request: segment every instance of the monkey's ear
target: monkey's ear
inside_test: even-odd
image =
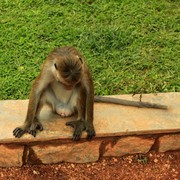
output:
[[[57,71],[57,67],[56,62],[54,65]]]

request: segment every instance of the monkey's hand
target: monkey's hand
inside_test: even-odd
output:
[[[77,141],[81,138],[82,134],[82,133],[85,129],[85,125],[83,120],[79,120],[75,121],[71,121],[66,123],[66,126],[70,126],[74,128],[75,129],[73,135],[73,140]]]
[[[16,138],[20,138],[23,134],[28,133],[34,136],[35,138],[36,134],[37,130],[38,130],[42,131],[43,129],[43,128],[42,124],[38,121],[39,122],[35,122],[31,124],[31,126],[28,125],[24,125],[20,127],[18,127],[14,129],[13,134]]]
[[[23,134],[27,132],[27,129],[23,127],[18,127],[13,130],[13,134],[16,138],[20,138]]]

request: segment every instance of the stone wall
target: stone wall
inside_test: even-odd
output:
[[[160,94],[147,94],[141,96],[141,101],[164,104],[168,106],[168,110],[151,109],[147,108],[126,107],[119,105],[95,103],[94,111],[94,124],[96,131],[96,137],[91,141],[87,141],[85,138],[87,133],[83,133],[81,141],[76,142],[72,141],[73,128],[65,126],[65,123],[77,117],[63,118],[54,114],[46,107],[44,107],[40,115],[40,120],[44,128],[43,132],[38,132],[35,138],[28,134],[23,135],[21,138],[14,138],[12,131],[15,128],[23,124],[26,115],[28,100],[10,100],[0,101],[0,166],[2,167],[21,166],[27,164],[47,164],[63,162],[67,162],[82,163],[98,161],[102,156],[122,156],[130,154],[142,153],[146,153],[152,150],[162,152],[174,150],[180,150],[180,93],[164,93]],[[139,95],[123,95],[114,97],[124,99],[135,101],[139,101],[140,97]]]

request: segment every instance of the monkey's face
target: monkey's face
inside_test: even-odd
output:
[[[78,60],[80,59],[74,58],[69,59],[67,58],[55,63],[54,64],[56,80],[63,84],[64,88],[68,90],[71,89],[72,89],[81,81],[82,73],[82,68],[83,70],[82,64],[83,66],[82,61]]]

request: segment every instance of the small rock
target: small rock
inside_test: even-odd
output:
[[[119,161],[115,158],[113,158],[113,161],[115,162]]]
[[[170,165],[168,164],[163,165],[168,169],[170,168]]]
[[[1,173],[1,177],[4,177],[4,175],[5,174]]]
[[[104,166],[106,166],[106,163],[101,164]]]
[[[154,162],[157,163],[158,161],[157,157],[155,160],[154,158]]]
[[[71,164],[71,167],[74,168],[76,166],[73,164]]]
[[[40,174],[39,171],[33,170],[33,174],[38,175]]]
[[[150,153],[149,156],[150,157],[154,156]]]

